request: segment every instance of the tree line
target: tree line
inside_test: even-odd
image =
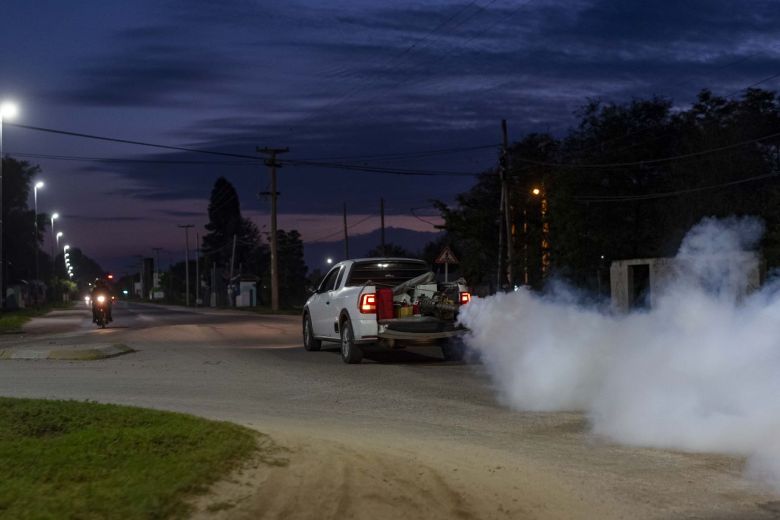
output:
[[[519,284],[527,271],[530,286],[540,288],[552,277],[562,277],[587,288],[607,290],[605,279],[610,261],[619,259],[672,256],[689,228],[705,216],[756,215],[763,218],[768,228],[761,249],[769,267],[780,266],[780,111],[780,99],[775,92],[749,88],[738,100],[717,96],[705,89],[699,93],[694,104],[685,110],[664,98],[637,99],[624,103],[587,102],[577,113],[578,124],[561,137],[540,133],[527,134],[508,149],[510,224],[514,238],[512,269]],[[453,206],[435,202],[445,222],[446,238],[461,259],[461,270],[471,284],[498,287],[499,212],[500,184],[497,168],[482,173],[472,188],[458,196]]]
[[[1,264],[4,271],[3,281],[6,287],[20,286],[29,288],[35,279],[45,282],[49,298],[59,298],[63,293],[75,290],[75,284],[69,281],[62,251],[54,251],[54,258],[42,248],[44,237],[51,225],[51,215],[43,211],[35,212],[35,208],[28,204],[35,180],[41,173],[41,168],[26,161],[21,161],[6,155],[2,160],[2,180],[3,184],[2,197],[3,247]],[[82,280],[91,280],[103,274],[102,268],[92,259],[87,256],[77,247],[69,249],[69,258],[74,270]],[[27,304],[42,303],[36,300],[28,300]]]

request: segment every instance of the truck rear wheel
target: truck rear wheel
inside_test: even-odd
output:
[[[341,357],[344,362],[350,364],[356,364],[361,362],[363,357],[363,352],[360,346],[355,343],[354,334],[350,320],[347,317],[341,324],[340,330],[341,334]]]
[[[321,347],[321,341],[316,339],[313,334],[313,329],[310,316],[308,312],[304,314],[303,323],[303,334],[304,346],[305,350],[310,351],[319,351]]]
[[[464,359],[466,350],[465,346],[462,340],[453,338],[448,340],[440,346],[441,348],[444,359],[448,361],[461,361]]]

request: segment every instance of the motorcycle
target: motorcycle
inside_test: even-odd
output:
[[[98,327],[105,328],[110,321],[108,307],[110,303],[109,299],[103,295],[99,295],[93,300],[94,314],[94,321]]]

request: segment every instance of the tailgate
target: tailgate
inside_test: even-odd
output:
[[[388,339],[425,340],[453,337],[464,333],[466,329],[458,325],[453,321],[446,321],[427,316],[413,316],[415,317],[380,320],[378,324],[378,337]]]

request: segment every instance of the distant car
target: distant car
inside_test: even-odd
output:
[[[365,258],[343,261],[335,265],[325,276],[305,305],[302,318],[304,346],[309,351],[320,350],[322,342],[340,342],[342,360],[347,363],[358,363],[363,359],[363,346],[377,345],[389,348],[401,348],[412,345],[440,347],[446,359],[462,359],[463,349],[457,338],[466,331],[456,323],[459,308],[471,302],[471,295],[463,280],[445,283],[438,282],[426,263],[421,260],[405,258]]]

